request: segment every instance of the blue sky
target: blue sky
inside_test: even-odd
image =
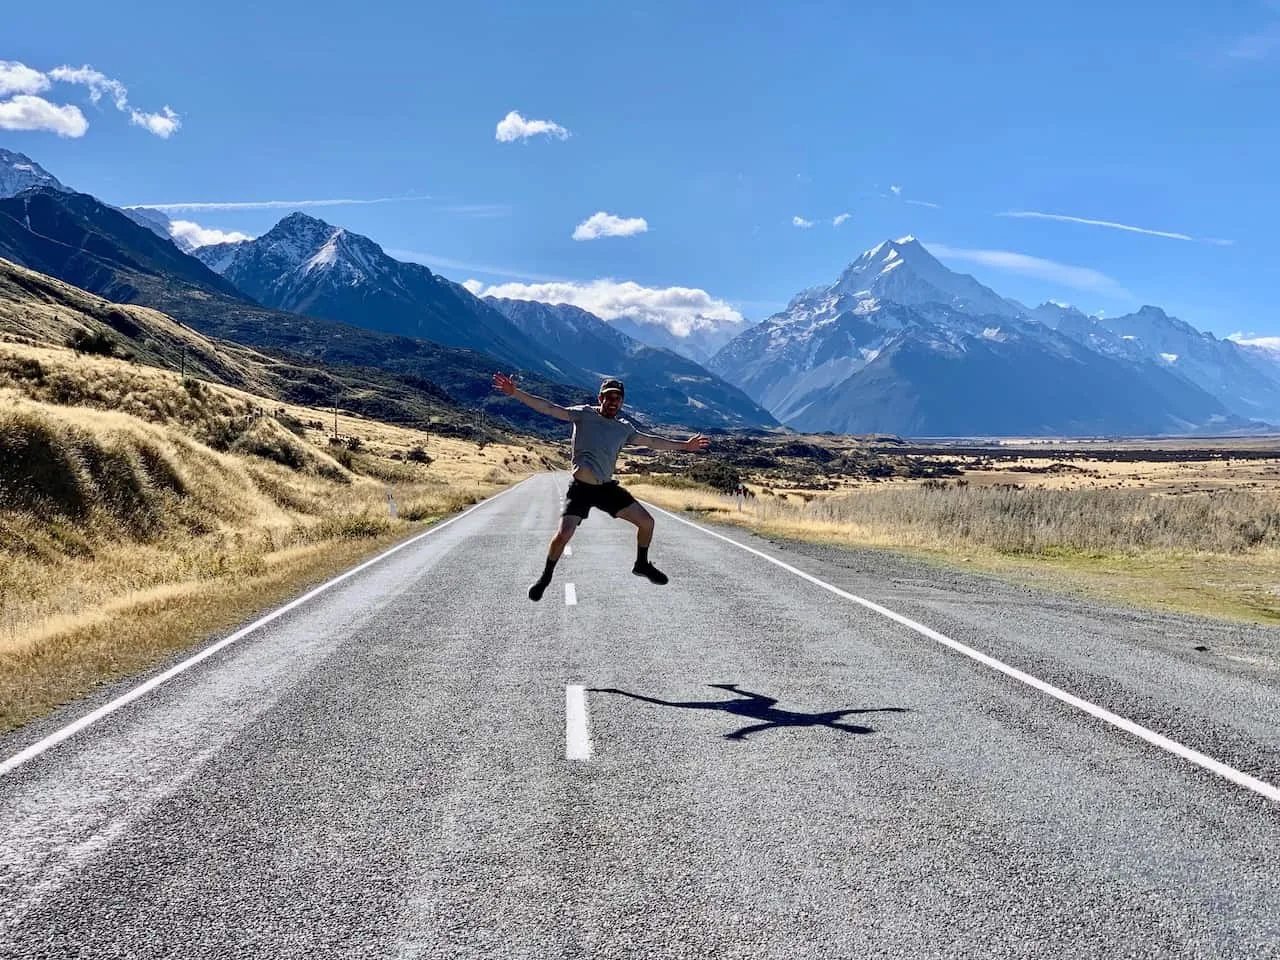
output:
[[[0,128],[0,145],[27,153],[68,184],[116,204],[381,199],[385,202],[307,207],[308,212],[372,237],[402,257],[419,256],[453,279],[500,283],[632,281],[649,297],[673,287],[693,288],[757,321],[798,291],[833,279],[859,252],[888,237],[915,234],[951,265],[1030,305],[1051,298],[1112,315],[1151,302],[1214,334],[1280,334],[1280,123],[1280,0],[1056,4],[1009,2],[555,4],[137,3],[124,7],[74,1],[6,9],[0,59],[41,72],[88,65],[127,88],[127,106],[118,110],[115,91],[71,79],[23,95],[79,110],[88,127],[78,136]],[[261,234],[289,209],[213,206],[169,213],[209,228]],[[561,127],[503,143],[496,129],[511,111]],[[600,212],[631,235],[574,239],[575,228]]]

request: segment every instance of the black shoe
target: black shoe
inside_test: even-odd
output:
[[[549,580],[544,581],[540,579],[531,585],[528,589],[528,596],[531,601],[539,601],[542,597],[546,588],[549,584]]]
[[[635,575],[645,577],[655,584],[664,585],[669,582],[669,578],[652,564],[647,561],[643,563],[638,563],[634,566],[632,571]]]

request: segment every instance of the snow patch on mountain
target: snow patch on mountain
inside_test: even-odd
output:
[[[55,177],[26,155],[0,147],[0,198],[9,198],[33,187],[44,187],[67,193],[75,192],[70,188],[64,185]]]

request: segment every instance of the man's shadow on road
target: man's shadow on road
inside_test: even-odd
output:
[[[589,692],[615,694],[653,704],[688,709],[713,710],[759,721],[722,736],[726,739],[742,741],[752,734],[776,728],[809,726],[828,728],[852,734],[870,734],[874,728],[839,721],[848,716],[875,712],[898,713],[908,712],[907,708],[896,707],[852,709],[815,713],[806,713],[776,708],[777,698],[738,689],[737,684],[708,684],[708,686],[735,694],[737,699],[709,701],[668,701],[615,688],[592,688]]]

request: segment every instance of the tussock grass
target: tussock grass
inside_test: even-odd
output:
[[[639,478],[628,485],[636,496],[672,510],[689,512],[784,538],[899,550],[946,562],[960,561],[1042,586],[1061,586],[1136,603],[1264,622],[1280,622],[1280,497],[1269,491],[1222,489],[1173,496],[1139,490],[982,487],[933,481],[862,487],[845,494],[777,496],[761,492],[740,504],[708,487],[676,489]]]
[[[332,422],[332,413],[274,402],[227,386],[180,379],[176,374],[62,348],[0,342],[0,732],[40,715],[102,682],[131,673],[237,622],[436,520],[541,467],[547,448],[497,444],[478,444],[342,415],[343,442],[333,446],[320,424]]]
[[[741,512],[732,498],[678,477],[678,483],[652,484],[648,478],[630,484],[631,488],[679,509],[730,514],[744,521],[798,530],[845,531],[851,540],[883,542],[890,539],[903,545],[943,548],[986,547],[1005,554],[1055,556],[1063,553],[1106,554],[1170,551],[1240,554],[1265,547],[1280,547],[1280,502],[1274,495],[1246,490],[1222,490],[1168,497],[1129,490],[1049,489],[970,486],[929,482],[864,488],[838,495],[798,497],[760,495],[743,503]]]
[[[1261,547],[1280,545],[1280,505],[1274,497],[1241,490],[1225,490],[1174,497],[1149,495],[1140,491],[984,488],[926,483],[860,491],[850,495],[816,498],[801,506],[790,504],[780,509],[775,499],[771,509],[791,511],[806,520],[843,525],[858,524],[901,532],[916,542],[946,545],[982,545],[1003,553],[1039,555],[1072,552],[1102,555],[1151,551],[1180,551],[1239,554]]]

